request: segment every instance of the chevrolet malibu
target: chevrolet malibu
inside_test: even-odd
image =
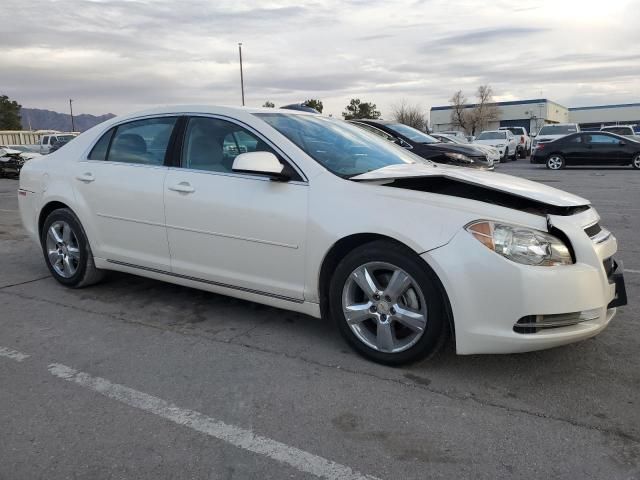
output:
[[[604,330],[626,298],[621,264],[614,257],[618,246],[613,235],[599,224],[599,216],[586,199],[536,183],[496,173],[435,164],[351,124],[315,114],[285,110],[217,107],[173,107],[114,118],[91,129],[57,152],[27,162],[21,173],[18,196],[22,220],[30,236],[39,243],[51,275],[64,286],[79,289],[99,281],[107,270],[118,270],[334,320],[343,336],[358,353],[383,364],[402,364],[429,356],[451,335],[459,354],[522,352],[553,347],[589,338]]]

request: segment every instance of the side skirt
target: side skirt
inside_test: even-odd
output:
[[[319,304],[240,287],[233,286],[207,280],[174,273],[102,258],[94,257],[95,266],[100,269],[119,271],[167,282],[245,300],[267,305],[274,307],[306,314],[321,319]]]

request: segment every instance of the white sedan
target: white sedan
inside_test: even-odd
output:
[[[66,287],[83,287],[98,281],[106,270],[118,270],[334,320],[347,341],[362,355],[385,364],[399,364],[423,358],[438,349],[451,334],[459,354],[519,352],[553,347],[592,337],[604,329],[625,300],[622,270],[613,257],[617,249],[616,239],[598,223],[599,217],[587,200],[543,185],[505,175],[434,164],[344,121],[288,110],[215,107],[160,108],[113,119],[96,126],[53,154],[27,162],[22,171],[18,195],[22,220],[29,234],[40,244],[51,275]]]
[[[479,134],[473,142],[474,144],[487,145],[496,148],[499,152],[501,158],[501,162],[506,162],[508,158],[517,159],[517,141],[514,135],[508,130],[494,130],[490,131],[484,131]]]

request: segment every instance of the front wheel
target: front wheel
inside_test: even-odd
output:
[[[421,258],[405,247],[386,241],[377,241],[365,245],[353,251],[342,260],[336,269],[330,284],[330,303],[331,313],[345,339],[361,355],[376,362],[388,365],[398,365],[416,361],[435,353],[443,344],[448,332],[448,327],[443,298],[435,276]]]
[[[41,234],[41,245],[46,264],[52,275],[59,283],[72,288],[79,288],[93,284],[101,280],[104,272],[95,267],[92,253],[85,233],[78,219],[72,211],[66,208],[62,208],[52,211],[45,220]]]
[[[633,168],[638,169],[640,169],[640,153],[636,154],[632,161],[632,164]]]
[[[565,167],[565,161],[563,157],[557,154],[553,154],[547,159],[546,163],[546,167],[549,169],[553,170],[557,170],[561,169]]]

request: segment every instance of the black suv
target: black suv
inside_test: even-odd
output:
[[[470,145],[444,143],[425,133],[407,125],[392,121],[364,119],[349,120],[349,122],[375,134],[394,142],[421,157],[435,162],[474,168],[493,169],[493,160],[488,160],[486,156]]]

